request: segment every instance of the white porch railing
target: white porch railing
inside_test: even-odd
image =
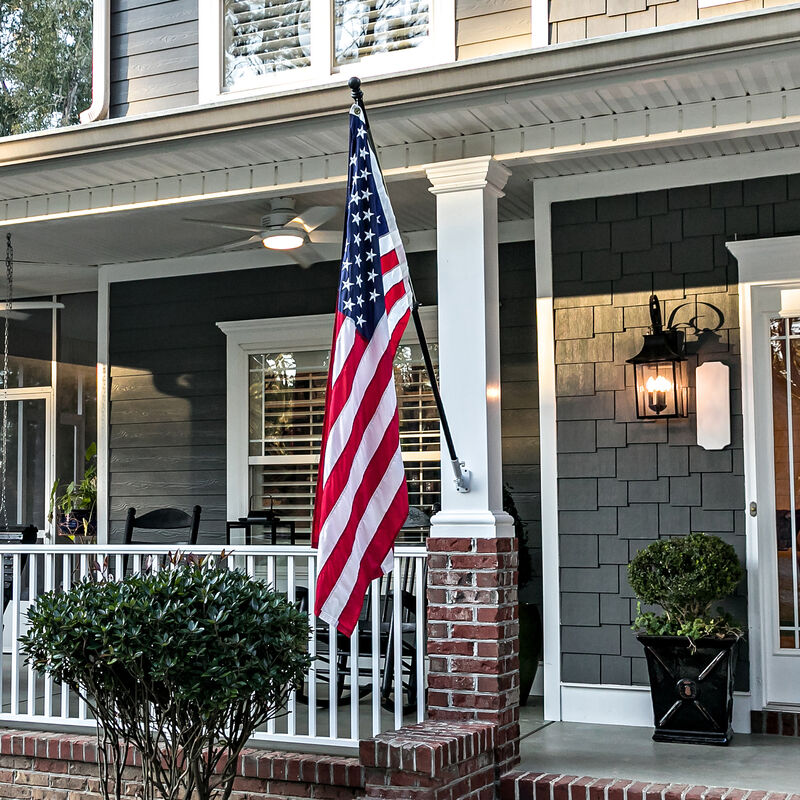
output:
[[[308,648],[314,659],[302,690],[291,694],[286,712],[255,733],[255,740],[294,747],[311,745],[345,749],[357,747],[359,739],[424,719],[426,675],[425,640],[425,547],[397,548],[394,573],[371,584],[357,632],[349,640],[313,616],[317,551],[305,546],[234,546],[228,558],[228,567],[241,569],[297,601],[310,615],[311,631]],[[45,729],[95,727],[88,709],[75,693],[24,665],[17,640],[27,626],[27,607],[43,591],[66,588],[89,573],[91,564],[108,560],[109,571],[116,576],[158,567],[169,553],[179,549],[199,555],[219,556],[220,546],[88,545],[0,546],[5,587],[10,577],[10,595],[2,617],[2,652],[0,656],[0,725],[12,726],[25,724]]]

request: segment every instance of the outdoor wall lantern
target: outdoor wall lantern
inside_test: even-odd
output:
[[[644,343],[640,352],[626,361],[634,366],[637,419],[662,419],[688,416],[688,389],[684,340],[683,332],[670,327],[664,331],[660,303],[656,295],[652,294],[649,300],[651,324],[651,333],[644,336]]]

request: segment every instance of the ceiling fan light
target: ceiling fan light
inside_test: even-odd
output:
[[[290,250],[300,248],[305,242],[306,238],[303,233],[293,229],[282,228],[271,232],[265,232],[262,236],[262,244],[267,248],[277,250]]]

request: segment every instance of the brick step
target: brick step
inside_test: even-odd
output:
[[[515,771],[502,776],[500,800],[800,800],[800,794],[750,790],[722,787],[710,787],[677,783],[668,784],[615,778],[598,778]]]

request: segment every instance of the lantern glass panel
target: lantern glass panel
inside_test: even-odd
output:
[[[654,361],[635,364],[635,371],[637,402],[637,417],[641,419],[652,419],[687,416],[687,394],[686,369],[684,361]]]

